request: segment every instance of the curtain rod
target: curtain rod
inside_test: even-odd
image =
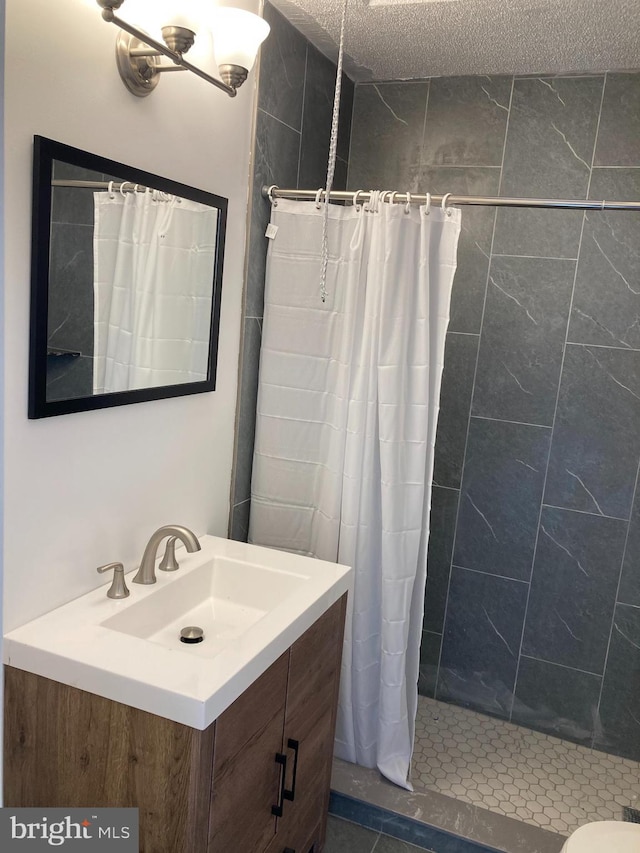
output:
[[[441,195],[433,194],[430,199],[432,204],[442,204],[444,199],[447,205],[493,206],[500,207],[592,210],[631,210],[640,211],[640,202],[632,201],[609,201],[566,199],[525,198],[478,196],[467,196],[452,194]],[[282,189],[276,186],[263,186],[262,195],[272,201],[277,198],[308,200],[325,199],[325,190]],[[329,201],[355,201],[356,195],[359,201],[365,202],[369,200],[371,192],[361,190],[356,192],[350,191],[330,191]],[[394,199],[399,203],[426,204],[428,198],[425,194],[401,192],[395,192]]]
[[[119,191],[123,185],[130,185],[130,188],[125,186],[123,192],[132,192],[136,186],[139,192],[143,192],[146,188],[131,181],[117,182],[78,180],[71,180],[55,179],[50,182],[53,187],[81,188],[94,189],[108,189],[111,183],[113,191]]]

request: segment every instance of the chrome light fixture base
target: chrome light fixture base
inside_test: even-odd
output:
[[[195,39],[195,33],[191,30],[187,28],[179,26],[166,26],[162,28],[163,40],[169,49],[181,55],[189,50],[193,46]]]
[[[234,89],[238,89],[245,81],[248,75],[248,71],[240,65],[228,64],[226,65],[220,65],[218,70],[221,78],[226,85],[231,87]]]
[[[159,69],[160,63],[159,57],[155,55],[150,55],[150,50],[146,43],[120,29],[116,42],[116,60],[119,73],[124,84],[130,92],[139,97],[146,97],[154,90],[160,79]],[[142,51],[142,55],[135,54]]]

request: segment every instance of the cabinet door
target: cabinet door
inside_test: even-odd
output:
[[[324,841],[329,795],[338,688],[339,684],[346,596],[329,609],[291,648],[283,749],[287,757],[287,790],[293,793],[293,800],[284,802],[284,815],[278,821],[279,850],[289,848],[297,853],[305,853],[314,847],[319,851]]]
[[[207,818],[210,796],[212,755],[214,750],[214,725],[200,731],[54,681],[5,666],[4,805],[15,807],[139,807],[141,853],[201,853],[207,842]]]
[[[280,767],[274,758],[281,750],[289,654],[285,653],[216,720],[216,732],[208,853],[228,853],[234,851],[245,853],[262,853],[273,839],[276,828],[276,820],[272,813],[272,806],[277,803],[280,786]]]

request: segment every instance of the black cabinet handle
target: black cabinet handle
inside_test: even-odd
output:
[[[296,853],[296,851],[294,849],[287,847],[285,849],[284,847],[283,853]]]
[[[293,801],[295,797],[299,750],[299,741],[289,738],[287,742],[287,748],[294,751],[294,764],[291,789],[283,789],[283,796],[285,800]]]
[[[282,766],[281,772],[279,798],[278,804],[272,806],[271,811],[273,816],[282,817],[283,813],[283,803],[285,796],[285,781],[287,760],[286,755],[279,753],[275,753],[275,759],[276,763]]]

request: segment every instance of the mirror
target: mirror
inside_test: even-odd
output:
[[[30,419],[209,391],[215,388],[216,364],[227,204],[227,199],[36,135],[34,151],[29,415]]]

